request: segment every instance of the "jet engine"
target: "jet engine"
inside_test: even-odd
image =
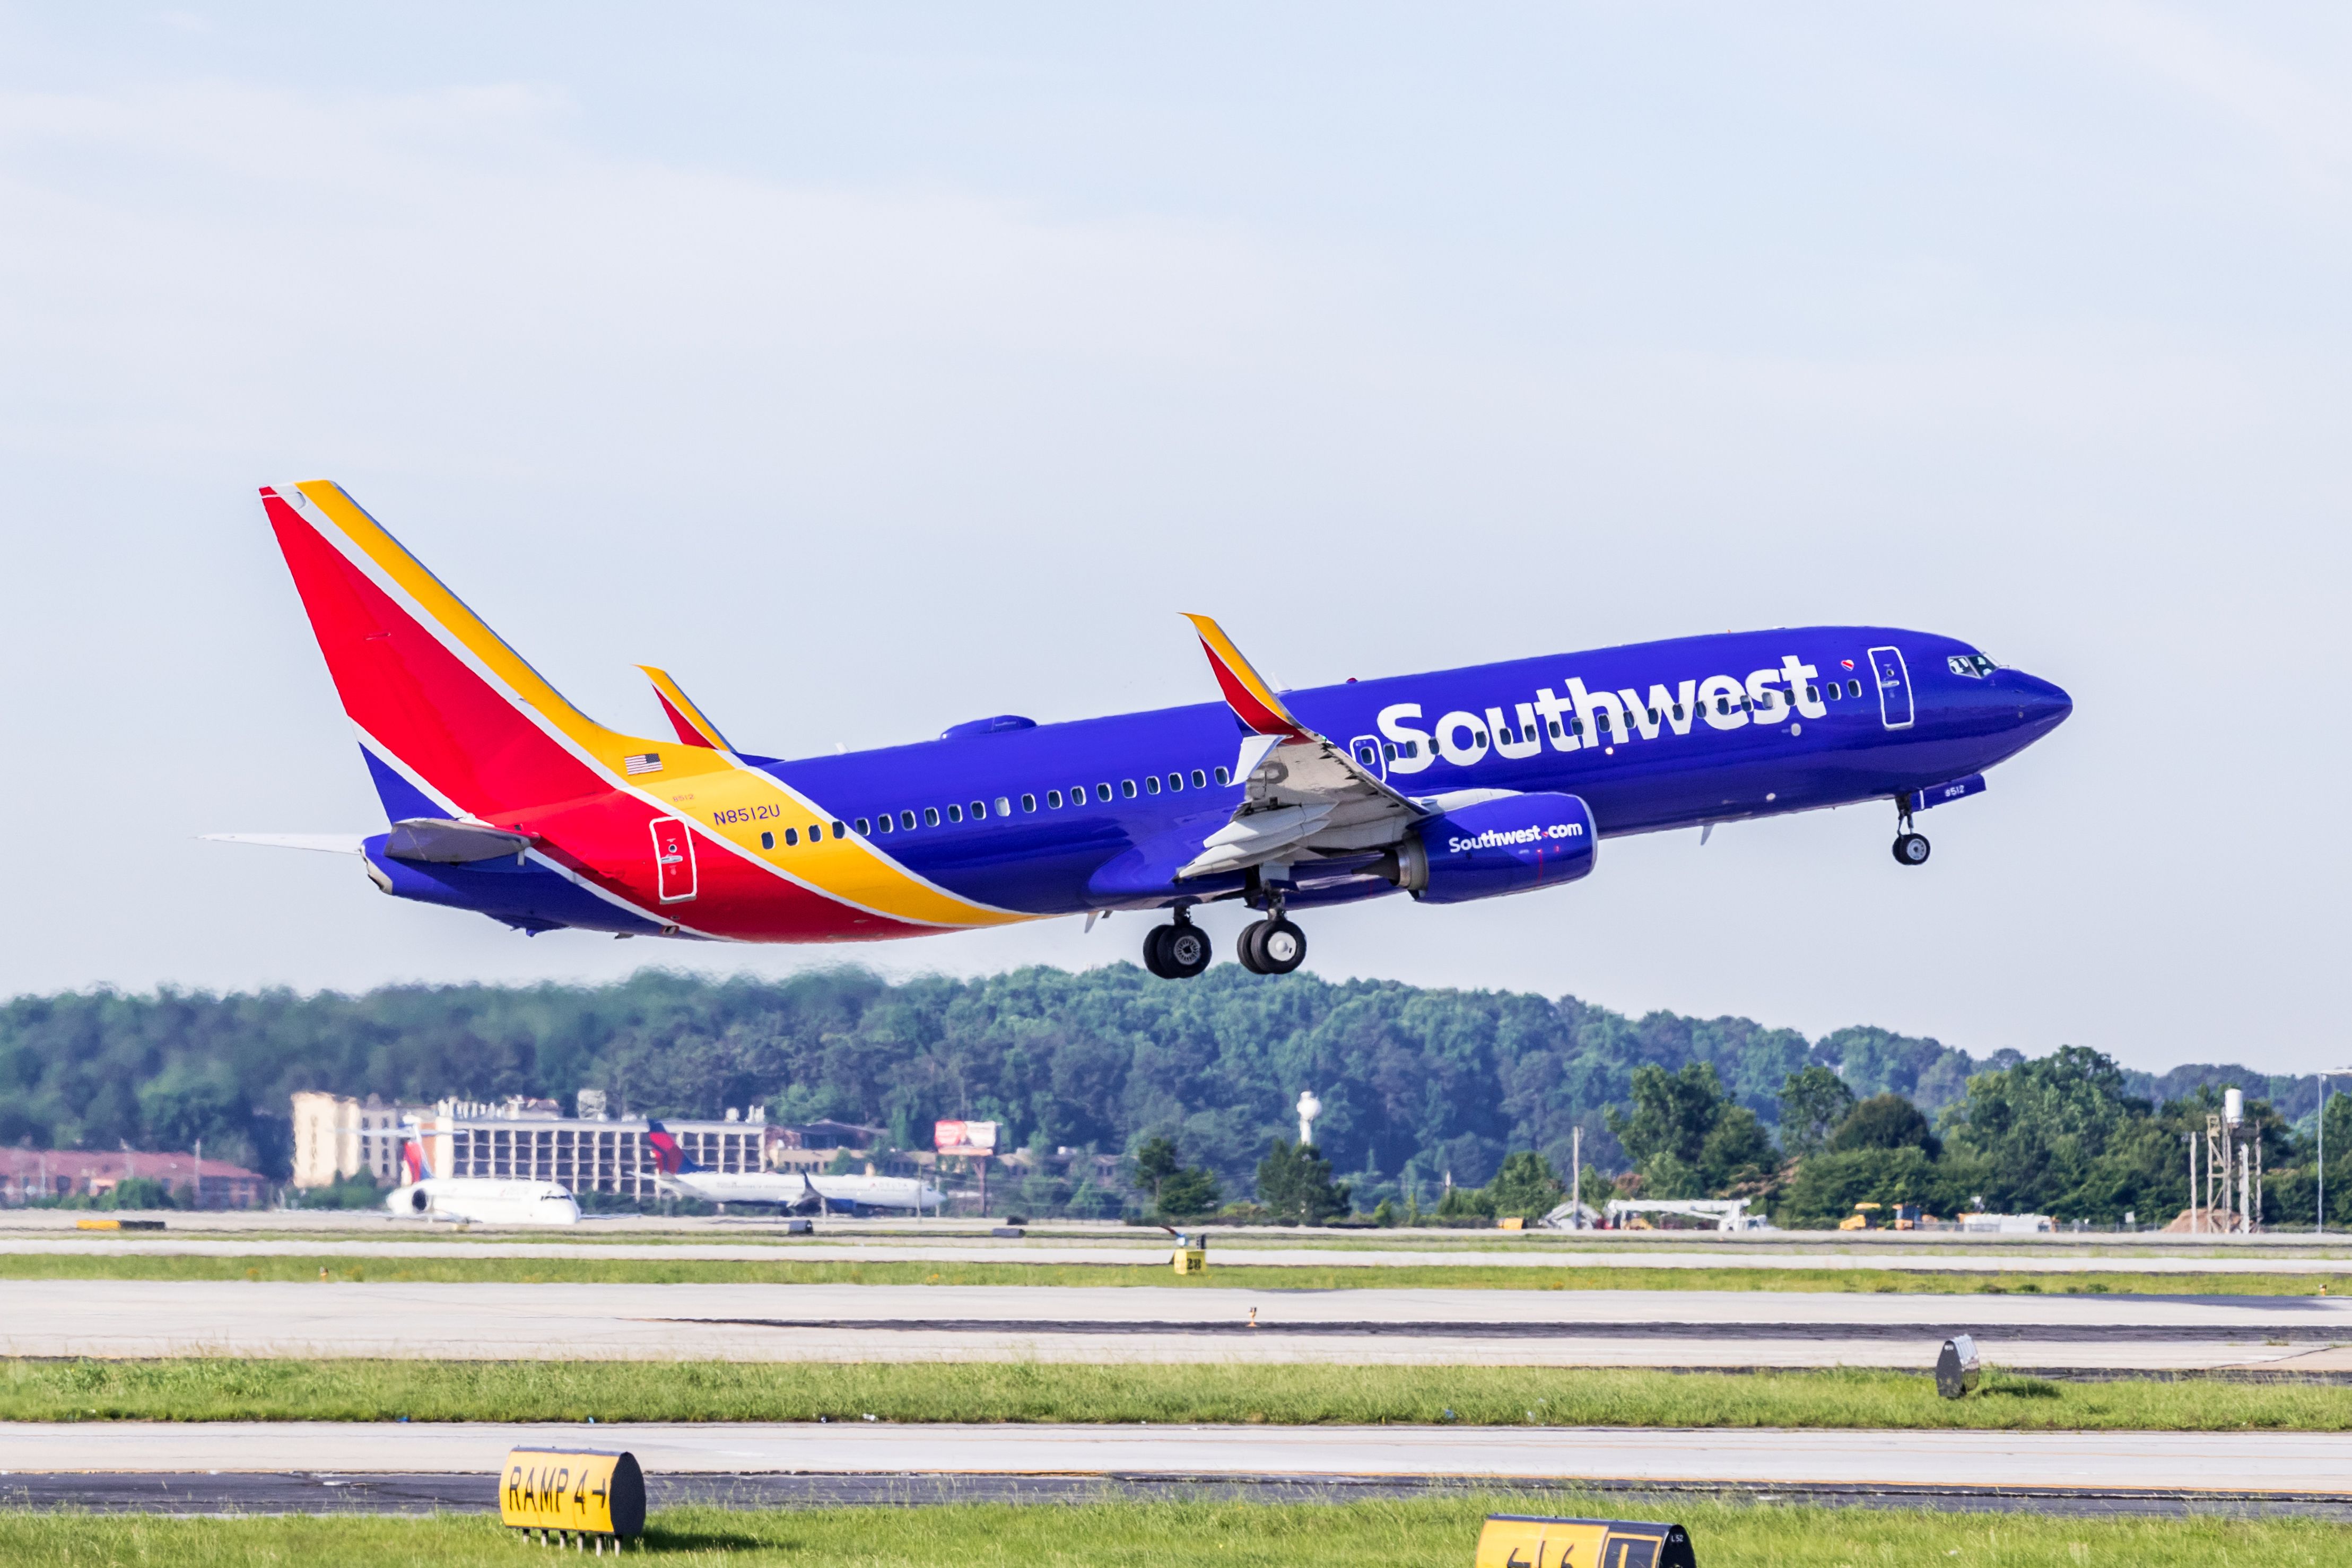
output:
[[[1580,879],[1592,871],[1597,852],[1597,832],[1590,806],[1579,796],[1553,792],[1533,792],[1475,802],[1418,823],[1390,855],[1382,869],[1394,883],[1423,902],[1453,903],[1515,893]]]

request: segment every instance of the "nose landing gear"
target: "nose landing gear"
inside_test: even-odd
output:
[[[1152,928],[1145,940],[1143,954],[1146,968],[1155,976],[1165,979],[1181,979],[1197,976],[1209,966],[1213,952],[1205,933],[1192,924],[1187,912],[1179,909],[1171,924]]]
[[[1893,843],[1892,851],[1896,862],[1908,868],[1925,864],[1930,857],[1929,840],[1923,835],[1913,830],[1910,806],[1912,798],[1908,794],[1897,797],[1898,834]]]

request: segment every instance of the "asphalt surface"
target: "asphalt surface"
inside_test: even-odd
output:
[[[457,1233],[386,1218],[377,1235],[310,1237],[88,1233],[0,1234],[0,1255],[413,1258],[572,1258],[673,1262],[940,1263],[1163,1267],[1171,1261],[1169,1242],[1033,1239],[775,1239],[645,1241],[582,1237],[568,1229],[519,1237],[513,1228]],[[1730,1250],[1737,1243],[1664,1249],[1654,1245],[1569,1244],[1549,1237],[1515,1247],[1466,1245],[1374,1247],[1358,1245],[1277,1246],[1256,1239],[1221,1246],[1211,1238],[1212,1265],[1337,1269],[1379,1268],[1888,1270],[1933,1273],[2276,1274],[2318,1279],[2352,1276],[2352,1258],[2277,1255],[2277,1251],[2205,1247],[2164,1253],[2044,1247],[1997,1252],[1942,1242],[1842,1249]]]
[[[468,1497],[515,1447],[626,1448],[654,1478],[701,1477],[710,1488],[770,1476],[772,1495],[844,1496],[827,1486],[903,1487],[910,1500],[940,1500],[960,1485],[1198,1484],[1365,1487],[1607,1485],[1940,1496],[2073,1496],[2227,1501],[2263,1499],[2352,1508],[2352,1433],[2096,1433],[1741,1429],[977,1426],[882,1424],[583,1425],[229,1423],[0,1424],[0,1486],[57,1499],[78,1471],[85,1495],[200,1499],[221,1472],[278,1479],[278,1488],[368,1485],[388,1502],[420,1477],[464,1478],[428,1483]]]
[[[1696,1499],[1738,1502],[2091,1517],[2189,1515],[2290,1516],[2352,1523],[2352,1498],[2332,1493],[1939,1486],[1810,1485],[1588,1479],[1566,1483],[1538,1478],[1359,1477],[1305,1479],[1281,1475],[1219,1477],[1130,1475],[1067,1477],[1009,1473],[821,1475],[770,1472],[648,1477],[648,1499],[655,1509],[694,1503],[747,1509],[1200,1500],[1271,1503],[1307,1503],[1502,1491],[1519,1504],[1571,1512],[1670,1516],[1679,1504]],[[497,1511],[496,1481],[489,1476],[438,1473],[226,1472],[199,1474],[42,1472],[0,1476],[0,1508],[192,1515],[266,1514],[420,1514]]]
[[[1088,1287],[68,1280],[0,1281],[0,1355],[131,1358],[190,1355],[490,1359],[725,1359],[747,1361],[981,1361],[1796,1367],[1842,1365],[1926,1368],[1948,1335],[1969,1331],[1996,1364],[2094,1372],[2255,1369],[2320,1375],[2352,1371],[2352,1298],[1410,1289],[1296,1290]]]

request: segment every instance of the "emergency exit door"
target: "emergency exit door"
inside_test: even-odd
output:
[[[691,831],[683,820],[673,817],[656,818],[651,825],[655,853],[658,900],[665,904],[692,900],[697,894],[697,878]]]
[[[1883,725],[1890,730],[1910,727],[1915,718],[1913,697],[1906,667],[1899,649],[1890,647],[1871,648],[1868,654],[1879,696]]]

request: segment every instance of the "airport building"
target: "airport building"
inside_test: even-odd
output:
[[[387,1185],[401,1180],[399,1148],[411,1124],[436,1176],[555,1182],[576,1194],[596,1193],[633,1201],[657,1197],[656,1167],[643,1118],[614,1117],[602,1090],[581,1090],[571,1117],[556,1100],[517,1096],[492,1102],[448,1099],[431,1106],[397,1106],[320,1094],[295,1095],[296,1185],[319,1185],[367,1170]],[[728,1110],[721,1120],[665,1120],[688,1158],[711,1170],[731,1173],[799,1167],[796,1162],[772,1168],[769,1152],[811,1145],[803,1155],[821,1170],[846,1142],[844,1133],[881,1135],[881,1131],[827,1122],[793,1129],[769,1125],[763,1107]]]
[[[16,1148],[0,1150],[0,1203],[17,1206],[44,1198],[59,1198],[79,1194],[97,1198],[113,1191],[124,1180],[135,1177],[156,1181],[173,1192],[177,1201],[206,1208],[249,1208],[268,1199],[268,1180],[254,1171],[186,1152],[41,1150]]]
[[[306,1090],[292,1095],[293,1184],[299,1189],[327,1186],[367,1172],[382,1185],[396,1184],[400,1177],[400,1153],[404,1119],[423,1117],[430,1109],[421,1105],[388,1104],[373,1094],[362,1100]]]

